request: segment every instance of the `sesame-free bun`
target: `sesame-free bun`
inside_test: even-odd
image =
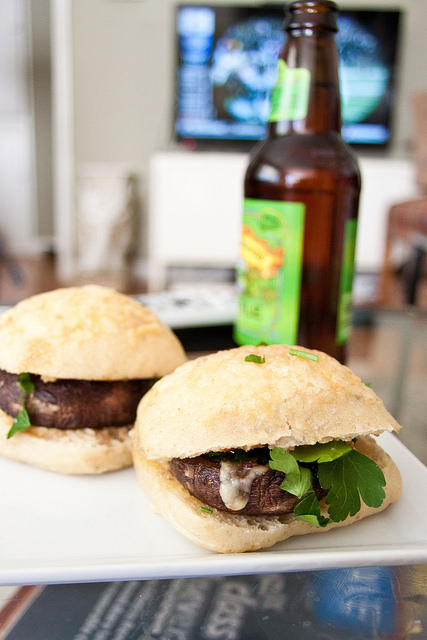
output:
[[[209,550],[220,553],[234,553],[252,551],[270,547],[293,536],[314,533],[326,532],[333,528],[346,526],[383,510],[401,496],[401,477],[398,469],[387,453],[370,436],[358,438],[355,448],[375,461],[382,470],[386,480],[385,492],[386,496],[380,508],[371,508],[362,503],[360,511],[354,516],[350,516],[341,522],[331,522],[324,528],[318,528],[306,522],[295,520],[292,514],[283,516],[251,516],[237,515],[212,508],[206,511],[202,510],[204,504],[188,493],[171,472],[167,462],[148,460],[138,452],[134,452],[134,466],[139,480],[155,511],[162,515],[173,528],[198,545]],[[323,512],[327,516],[324,505]]]
[[[47,378],[54,378],[89,380],[123,380],[159,377],[171,371],[186,360],[182,345],[170,329],[162,324],[158,317],[149,309],[130,297],[107,287],[95,285],[78,287],[66,287],[35,295],[20,302],[0,316],[0,368],[15,374],[25,372],[37,374]]]
[[[98,429],[62,429],[33,426],[7,439],[7,435],[13,423],[13,418],[0,409],[0,455],[46,470],[58,473],[74,475],[87,474],[98,474],[127,467],[132,465],[132,458],[130,444],[130,433],[128,427],[114,427]]]
[[[399,425],[385,408],[383,402],[352,371],[324,353],[303,348],[283,345],[241,347],[219,352],[190,361],[155,384],[139,403],[132,441],[134,466],[139,480],[152,505],[175,529],[200,546],[221,553],[234,553],[267,548],[292,536],[327,531],[336,527],[345,526],[381,511],[398,499],[401,493],[401,478],[398,468],[371,435],[399,429]],[[376,462],[384,474],[386,496],[380,508],[372,508],[363,503],[359,512],[341,522],[330,522],[324,529],[296,519],[293,514],[248,516],[220,510],[211,507],[189,493],[171,471],[169,460],[173,458],[190,458],[204,453],[269,446],[291,449],[299,445],[308,445],[335,440],[355,440],[354,448]],[[252,354],[259,357],[259,362],[246,361],[246,357]],[[320,503],[324,515],[328,514],[323,498]]]
[[[178,531],[199,545],[213,551],[225,553],[250,551],[269,547],[292,536],[320,532],[347,525],[383,510],[401,495],[401,476],[395,464],[376,442],[372,435],[399,429],[399,425],[385,408],[383,402],[348,368],[324,353],[303,348],[283,345],[241,347],[201,357],[184,364],[155,384],[139,403],[132,441],[134,466],[139,480],[153,507]],[[385,498],[380,508],[372,508],[363,503],[359,512],[341,522],[331,522],[323,529],[306,522],[294,519],[293,514],[248,516],[210,507],[189,493],[171,471],[169,460],[173,458],[191,458],[204,453],[277,446],[286,449],[336,440],[354,440],[355,448],[376,462],[386,476]],[[251,354],[257,356],[258,362],[245,360]],[[323,514],[327,516],[327,508],[321,499]],[[292,355],[294,349],[301,355]]]
[[[395,430],[399,432],[400,426],[385,408],[381,399],[348,368],[324,353],[299,347],[294,348],[317,357],[317,361],[290,354],[290,346],[282,345],[258,346],[246,346],[219,352],[191,360],[155,384],[139,403],[134,432],[133,447],[147,459],[162,460],[191,457],[210,451],[220,451],[238,448],[247,449],[265,445],[281,447],[287,449],[300,445],[342,439],[348,441],[355,437]],[[244,361],[250,353],[266,359],[262,364]]]
[[[9,405],[0,411],[0,455],[48,470],[68,474],[92,474],[115,470],[132,465],[130,429],[133,425],[138,398],[122,388],[123,383],[129,388],[133,381],[151,384],[151,379],[160,377],[187,360],[182,345],[170,329],[163,325],[154,313],[132,298],[107,287],[89,285],[57,289],[27,298],[0,316],[0,369],[14,375],[28,373],[40,376],[41,384],[31,395],[31,406],[46,422],[32,421],[32,426],[7,438],[14,419],[7,411],[16,415],[21,405],[16,410],[16,398],[7,397]],[[99,383],[108,385],[109,393],[99,394]],[[122,416],[120,402],[126,401],[126,420]],[[76,381],[86,381],[84,386],[74,386]],[[11,388],[18,383],[8,383]],[[6,382],[3,391],[6,398]],[[73,422],[73,428],[66,428]]]

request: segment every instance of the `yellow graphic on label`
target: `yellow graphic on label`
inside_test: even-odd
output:
[[[259,238],[249,226],[243,224],[242,235],[242,243],[241,252],[242,258],[248,267],[258,270],[262,278],[271,278],[277,275],[279,269],[282,265],[284,260],[284,254],[283,247],[277,247],[272,249],[266,241]]]

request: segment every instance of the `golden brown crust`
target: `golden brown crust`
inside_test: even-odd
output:
[[[71,475],[96,474],[117,470],[132,465],[132,457],[130,447],[131,434],[127,427],[114,427],[98,429],[88,429],[68,430],[34,426],[16,434],[7,440],[7,436],[14,419],[0,410],[0,455],[50,471]]]
[[[186,491],[169,470],[168,463],[148,460],[137,451],[133,452],[134,466],[141,485],[151,502],[153,509],[159,513],[180,533],[202,547],[219,553],[233,553],[257,550],[270,547],[293,536],[328,531],[333,528],[349,525],[357,521],[380,512],[398,499],[401,493],[401,477],[398,469],[386,452],[371,438],[367,437],[358,439],[357,449],[375,461],[382,469],[386,479],[386,497],[381,507],[374,509],[362,504],[362,508],[356,515],[338,523],[331,523],[325,528],[317,528],[307,522],[297,521],[291,516],[266,516],[262,517],[238,516],[212,509],[210,513],[206,513],[201,510],[203,504]]]
[[[47,378],[74,378],[84,380],[116,380],[160,377],[187,360],[182,346],[171,330],[162,324],[154,313],[129,296],[120,293],[110,288],[96,285],[62,288],[33,296],[20,302],[0,317],[0,368],[15,374],[26,372],[38,374]]]
[[[134,448],[149,459],[165,460],[175,457],[193,457],[205,452],[270,445],[287,449],[299,445],[340,439],[349,440],[353,437],[400,429],[399,425],[385,408],[382,400],[349,369],[323,353],[299,347],[304,351],[318,356],[318,362],[290,354],[290,348],[284,344],[260,347],[246,346],[219,352],[190,361],[159,381],[144,397],[139,404],[135,426]],[[266,358],[263,364],[245,361],[245,357],[253,353]]]

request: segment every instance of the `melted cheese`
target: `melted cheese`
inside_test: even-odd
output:
[[[220,484],[219,491],[224,504],[228,509],[237,511],[243,509],[247,504],[249,499],[252,483],[256,477],[264,474],[269,470],[269,466],[261,465],[255,466],[245,472],[233,462],[223,460],[220,464]]]

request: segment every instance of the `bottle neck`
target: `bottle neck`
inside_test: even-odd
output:
[[[280,56],[279,67],[279,79],[274,91],[294,94],[291,103],[297,93],[301,94],[299,109],[287,108],[272,110],[269,125],[269,134],[274,136],[289,133],[311,133],[315,134],[334,133],[341,134],[341,107],[338,68],[338,52],[333,31],[319,27],[294,29],[290,31],[284,48]],[[281,97],[286,104],[290,99]],[[280,67],[283,73],[280,78]],[[280,100],[280,96],[276,96],[276,100]]]

